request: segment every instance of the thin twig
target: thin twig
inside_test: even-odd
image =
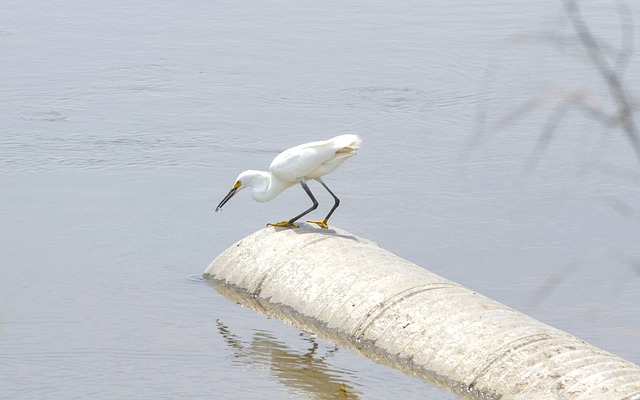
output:
[[[606,83],[613,100],[617,103],[619,115],[625,133],[636,154],[636,158],[640,163],[640,139],[633,115],[628,96],[616,71],[609,66],[604,58],[596,40],[589,29],[581,14],[578,6],[575,0],[564,0],[565,8],[576,33],[587,53],[591,61]],[[618,60],[625,60],[619,54]]]

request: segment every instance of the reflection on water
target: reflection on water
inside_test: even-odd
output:
[[[340,370],[328,364],[327,360],[338,351],[339,347],[326,350],[321,356],[317,354],[317,344],[315,339],[307,338],[310,345],[306,351],[292,351],[287,345],[276,339],[273,334],[258,330],[252,330],[253,338],[248,344],[229,332],[228,328],[218,321],[218,329],[229,347],[233,349],[236,361],[240,360],[248,365],[253,365],[258,359],[260,365],[268,365],[278,381],[289,387],[297,388],[300,384],[309,391],[309,382],[313,383],[313,393],[318,393],[315,389],[316,385],[325,385],[327,380],[331,381],[330,393],[353,396],[359,393],[357,381],[355,384],[355,372]],[[452,392],[463,398],[475,398],[466,389],[458,384],[436,376],[428,371],[415,367],[410,361],[393,358],[376,349],[374,344],[362,342],[355,344],[343,333],[328,328],[317,321],[307,317],[288,307],[281,307],[221,281],[211,280],[212,287],[219,293],[234,303],[283,322],[303,332],[312,332],[323,338],[330,340],[343,348],[352,350],[376,363],[381,364],[420,378],[431,385],[433,390],[448,391],[446,396],[452,396]],[[349,381],[353,386],[347,385]],[[324,389],[321,393],[327,393]]]
[[[353,379],[352,372],[336,369],[326,361],[338,350],[337,346],[321,353],[316,339],[310,336],[301,338],[307,343],[308,347],[305,351],[298,351],[293,349],[285,343],[278,340],[274,334],[263,330],[254,330],[251,340],[245,340],[232,332],[219,318],[216,322],[219,332],[233,353],[234,362],[253,368],[268,368],[276,381],[291,389],[296,393],[302,393],[307,398],[339,398],[356,399],[360,398],[354,384],[348,382]]]

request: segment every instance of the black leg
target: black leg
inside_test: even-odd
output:
[[[319,178],[316,180],[321,183],[324,187],[333,197],[335,201],[334,205],[330,211],[327,215],[324,220],[326,224],[326,222],[331,216],[338,206],[339,206],[340,202],[339,198],[333,193],[323,181]]]
[[[324,220],[320,221],[308,220],[306,221],[310,223],[316,224],[322,228],[327,229],[328,227],[327,223],[329,219],[335,210],[339,205],[340,201],[338,197],[334,194],[322,180],[321,178],[317,178],[316,180],[324,186],[327,191],[331,194],[335,201],[334,205],[330,211],[327,215]]]
[[[308,186],[304,181],[300,181],[300,184],[311,199],[313,203],[313,204],[310,208],[288,221],[289,224],[293,225],[294,222],[305,215],[314,210],[318,207],[318,203],[316,199],[313,195]]]

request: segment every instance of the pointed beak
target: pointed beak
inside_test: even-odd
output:
[[[217,207],[216,206],[215,212],[218,212],[232,197],[236,194],[238,187],[235,187],[230,190],[230,191],[224,198]]]

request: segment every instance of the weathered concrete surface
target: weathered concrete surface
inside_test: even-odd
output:
[[[205,270],[205,277],[228,284],[245,291],[257,300],[288,310],[283,315],[294,313],[299,325],[322,327],[323,336],[348,340],[353,346],[401,364],[404,370],[438,382],[459,393],[485,398],[572,399],[640,399],[640,368],[634,364],[593,346],[574,336],[549,326],[385,251],[376,244],[338,229],[323,230],[302,224],[300,229],[265,228],[237,242],[215,259]]]

